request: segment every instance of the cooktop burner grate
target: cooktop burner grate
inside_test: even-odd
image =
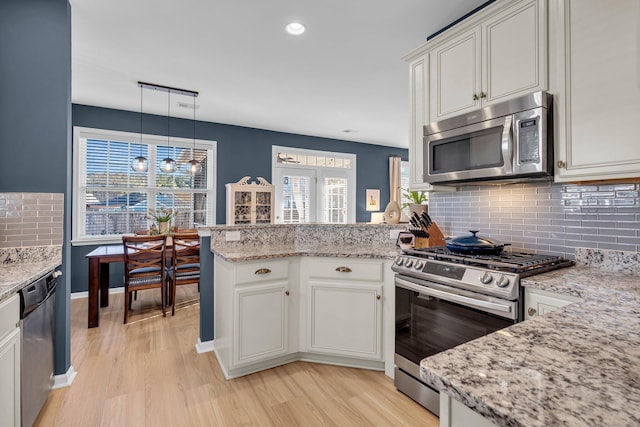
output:
[[[476,266],[494,270],[518,273],[523,277],[573,265],[573,261],[558,256],[550,255],[506,251],[496,255],[468,255],[456,253],[451,251],[444,246],[440,247],[416,248],[405,251],[405,253],[423,258]]]

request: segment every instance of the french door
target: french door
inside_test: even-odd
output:
[[[348,201],[350,192],[348,175],[346,171],[337,170],[310,169],[298,167],[279,167],[274,170],[274,184],[276,188],[276,223],[307,223],[312,222],[335,223],[347,223],[350,219],[350,214]]]

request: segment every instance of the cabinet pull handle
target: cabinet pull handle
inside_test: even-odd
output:
[[[254,274],[259,275],[267,274],[271,272],[271,270],[267,268],[261,268],[257,270],[256,270]]]
[[[352,270],[348,267],[344,266],[340,266],[342,267],[337,267],[336,270],[337,272],[341,272],[345,273],[352,272]]]
[[[286,290],[288,291],[285,291],[285,295],[288,296],[290,295],[290,291]]]
[[[536,309],[533,308],[529,308],[528,310],[528,314],[531,318],[532,317],[536,315]]]
[[[566,163],[564,161],[560,160],[557,163],[557,167],[561,169],[567,168],[566,167]]]
[[[485,98],[488,96],[483,92],[480,93],[480,98]]]
[[[479,99],[478,95],[474,94],[473,95],[472,99],[475,101],[477,101]]]
[[[381,299],[381,295],[377,294],[376,297],[377,300],[380,300]]]

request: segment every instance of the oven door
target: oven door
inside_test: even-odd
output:
[[[401,360],[398,367],[419,378],[419,366],[422,359],[512,325],[518,321],[518,304],[514,301],[508,301],[484,295],[480,295],[439,284],[405,276],[396,275],[395,283],[396,295],[396,308],[395,345],[396,361]]]
[[[484,121],[459,128],[424,136],[424,165],[423,178],[425,182],[433,183],[444,182],[454,182],[463,180],[486,179],[513,175],[513,134],[512,127],[513,115]]]

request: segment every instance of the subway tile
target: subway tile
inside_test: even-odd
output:
[[[21,241],[21,245],[22,247],[35,246],[49,246],[52,244],[51,240],[46,240],[42,241],[35,239],[31,240],[25,240]]]
[[[630,237],[618,237],[617,239],[617,243],[623,244],[627,244],[640,245],[640,237],[634,236],[635,237],[628,236]]]
[[[600,192],[601,191],[632,191],[636,189],[636,185],[634,184],[615,184],[611,185],[601,185],[598,187]]]
[[[598,233],[599,235],[616,236],[630,236],[634,233],[633,232],[632,230],[624,229],[620,229],[615,228],[611,229],[600,229]]]
[[[599,249],[618,250],[625,251],[629,251],[633,252],[637,250],[636,246],[634,245],[627,245],[618,243],[614,244],[604,243],[599,243],[598,246]]]
[[[637,198],[638,196],[638,191],[616,191],[615,196],[619,198]]]

